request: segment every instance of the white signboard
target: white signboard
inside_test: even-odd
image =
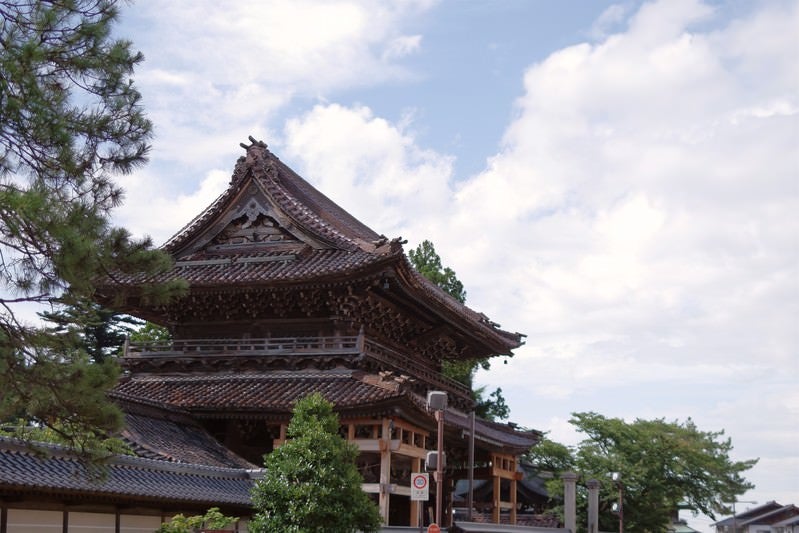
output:
[[[429,473],[412,473],[411,478],[411,501],[427,501],[429,498]]]

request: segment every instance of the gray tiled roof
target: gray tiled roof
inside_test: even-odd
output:
[[[341,408],[370,404],[404,396],[397,388],[367,381],[367,375],[360,371],[340,369],[326,371],[316,370],[235,373],[155,374],[136,374],[118,384],[115,390],[128,396],[153,401],[194,412],[206,410],[269,412],[289,413],[296,401],[312,392],[319,392],[329,401]]]
[[[282,253],[261,251],[255,252],[228,253],[211,256],[203,252],[182,256],[174,268],[157,276],[148,278],[146,282],[162,282],[177,278],[185,279],[193,287],[212,287],[219,286],[232,287],[241,285],[246,286],[257,284],[296,282],[306,281],[310,279],[319,280],[357,272],[383,261],[384,257],[361,251],[351,251],[330,249],[314,250],[307,248],[303,252],[284,260],[270,260],[274,258],[281,259]],[[116,275],[118,282],[137,283],[138,275]],[[210,257],[223,258],[225,262],[203,261]]]
[[[511,425],[493,422],[477,418],[475,422],[475,435],[477,439],[483,441],[493,447],[499,448],[511,453],[522,453],[540,440],[543,435],[537,430],[519,430]],[[467,431],[470,427],[469,416],[448,409],[445,413],[445,424]]]
[[[114,390],[114,394],[121,394],[126,397],[159,404],[199,415],[212,412],[274,414],[288,415],[296,401],[311,392],[319,392],[340,410],[378,405],[390,401],[399,401],[418,408],[423,400],[394,382],[384,382],[374,375],[357,370],[339,368],[330,370],[268,371],[178,374],[135,374],[120,382]],[[513,453],[524,452],[541,439],[538,431],[520,431],[509,425],[476,419],[476,437],[491,448]],[[450,408],[445,415],[445,424],[460,430],[469,430],[469,417]]]
[[[110,459],[101,475],[73,454],[61,447],[52,445],[39,445],[36,452],[24,443],[6,438],[0,438],[0,492],[52,494],[130,501],[160,501],[166,503],[186,503],[208,505],[230,505],[246,507],[250,505],[250,490],[258,471],[235,468],[219,468],[197,465],[190,465],[126,456],[116,456]]]
[[[121,435],[137,456],[158,460],[216,467],[253,469],[257,466],[236,455],[221,444],[187,415],[176,413],[174,408],[147,406],[116,393],[111,395],[125,412],[125,425]]]

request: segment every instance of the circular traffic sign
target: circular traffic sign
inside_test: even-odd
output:
[[[441,533],[441,528],[435,523],[433,523],[428,526],[427,532],[430,533]]]
[[[427,480],[427,476],[423,475],[418,475],[413,478],[413,487],[419,490],[423,490],[426,487],[428,482]]]

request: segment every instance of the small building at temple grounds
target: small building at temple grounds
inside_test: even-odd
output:
[[[169,328],[171,342],[126,345],[122,363],[125,372],[111,395],[127,416],[123,436],[136,455],[112,459],[105,479],[89,479],[81,473],[81,464],[56,447],[39,456],[11,441],[0,441],[0,533],[24,530],[9,526],[38,513],[52,513],[60,525],[103,515],[116,531],[142,531],[177,512],[203,512],[212,505],[244,518],[251,512],[248,492],[262,465],[262,457],[283,443],[295,400],[316,391],[333,403],[341,421],[341,435],[359,447],[358,467],[364,478],[363,490],[373,495],[386,524],[417,526],[420,514],[427,525],[437,490],[442,490],[447,516],[452,516],[455,481],[467,479],[473,400],[467,387],[442,375],[442,362],[506,355],[522,344],[522,334],[505,331],[483,314],[462,305],[414,270],[404,252],[401,238],[389,239],[364,225],[300,177],[259,142],[252,142],[237,162],[228,189],[162,246],[175,260],[174,268],[156,279],[120,275],[100,288],[100,300],[119,310]],[[540,433],[479,419],[474,422],[474,475],[488,501],[474,502],[495,522],[516,523],[519,508],[520,456],[539,440]],[[444,391],[448,398],[443,435],[447,460],[444,487],[432,486],[430,502],[411,501],[410,474],[423,471],[425,455],[436,447],[436,419],[425,403],[429,391]],[[165,305],[150,305],[140,287],[146,282],[183,278],[190,284],[186,296]]]

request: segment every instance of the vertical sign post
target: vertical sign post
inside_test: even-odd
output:
[[[429,473],[412,473],[411,478],[411,501],[429,501]],[[423,526],[423,504],[418,504],[418,518],[419,530],[421,533]]]

